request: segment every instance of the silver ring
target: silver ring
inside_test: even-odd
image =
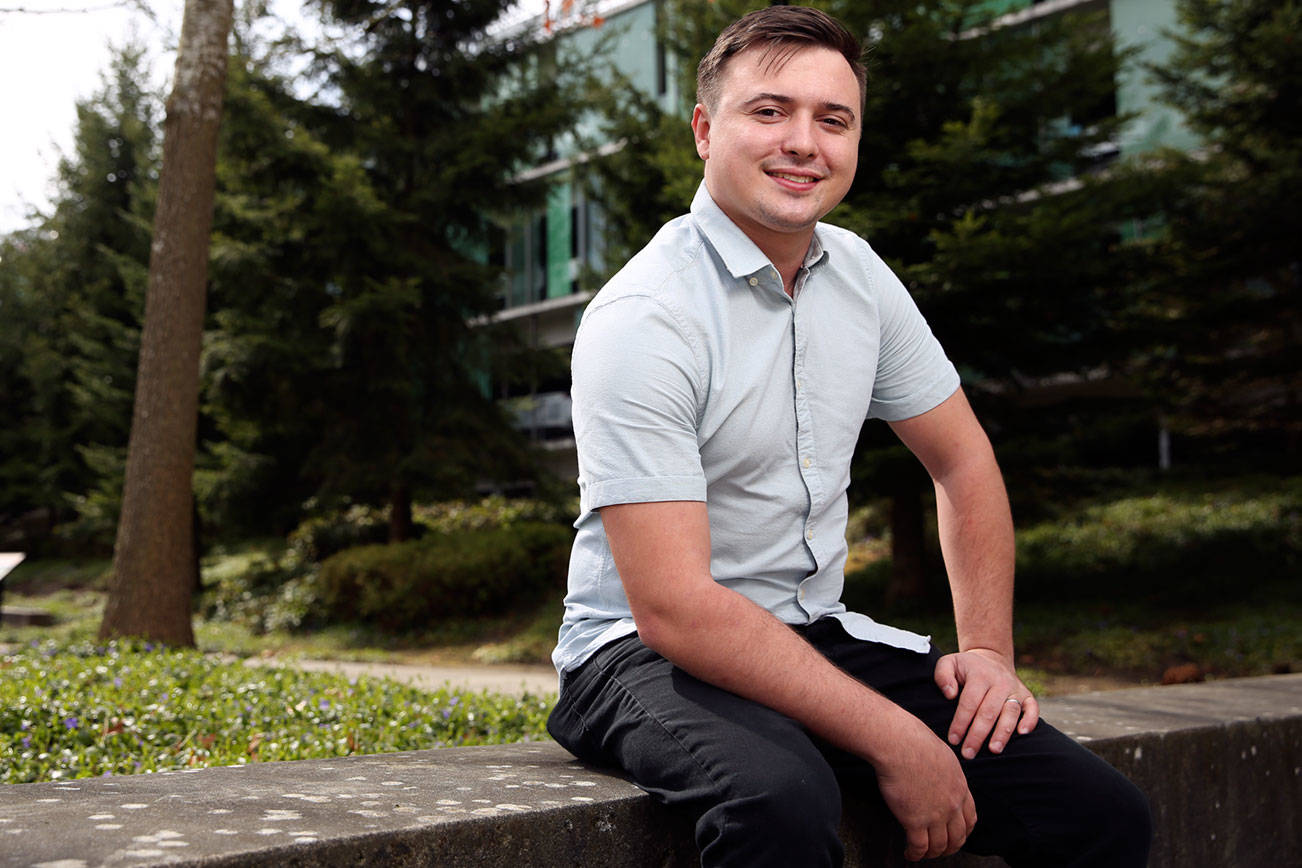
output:
[[[1006,703],[1011,702],[1015,703],[1019,705],[1019,707],[1023,705],[1022,701],[1017,699],[1013,697],[1010,697],[1005,700]]]

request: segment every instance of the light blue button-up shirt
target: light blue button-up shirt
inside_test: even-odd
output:
[[[583,316],[573,352],[573,419],[578,450],[581,509],[570,565],[564,620],[553,658],[559,672],[575,667],[604,644],[637,630],[597,510],[619,503],[687,500],[707,502],[711,537],[711,570],[715,581],[748,597],[786,623],[803,625],[823,616],[836,616],[853,636],[925,653],[929,639],[847,611],[840,601],[846,556],[847,489],[854,446],[864,419],[901,420],[929,411],[955,392],[959,377],[901,283],[864,240],[845,230],[820,222],[790,298],[776,269],[754,243],[717,207],[702,184],[688,214],[669,223],[596,295]]]

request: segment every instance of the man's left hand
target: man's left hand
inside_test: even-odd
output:
[[[1031,732],[1039,721],[1038,703],[1030,691],[1017,676],[1011,658],[991,649],[975,648],[939,658],[934,674],[935,682],[947,698],[958,698],[958,706],[948,734],[949,743],[956,746],[962,743],[961,754],[966,759],[974,759],[982,744],[989,740],[989,750],[996,754],[1002,752],[1015,730],[1022,735]]]

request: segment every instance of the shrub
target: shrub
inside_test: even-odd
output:
[[[1063,599],[1108,597],[1199,604],[1239,598],[1259,586],[1285,586],[1302,560],[1302,492],[1296,482],[1280,491],[1242,495],[1224,492],[1182,496],[1170,494],[1126,498],[1087,508],[1070,519],[1037,525],[1019,532],[1017,565],[1020,599]]]
[[[443,617],[499,614],[536,603],[544,593],[563,584],[572,535],[566,527],[536,523],[521,523],[510,527],[448,534],[432,534],[420,540],[397,544],[359,547],[342,552],[323,562],[318,573],[318,590],[324,608],[331,620],[365,620],[389,630],[415,629]]]
[[[384,679],[349,679],[338,674],[305,672],[290,668],[254,668],[206,656],[192,650],[170,650],[132,643],[61,646],[44,642],[0,659],[0,783],[19,783],[271,761],[546,739],[545,722],[552,697],[512,697],[472,691],[419,690]]]
[[[560,504],[534,499],[508,499],[494,494],[477,502],[453,501],[415,506],[414,520],[436,532],[449,533],[459,531],[509,527],[526,522],[570,524],[578,514],[577,503]]]
[[[289,548],[306,561],[320,562],[342,550],[357,546],[385,542],[388,536],[388,521],[387,510],[359,504],[350,507],[342,512],[334,512],[306,519],[288,536]]]

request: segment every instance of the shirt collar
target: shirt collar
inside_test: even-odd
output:
[[[772,266],[768,258],[722,210],[713,200],[703,180],[694,197],[690,210],[697,224],[711,245],[720,256],[732,277],[745,277]],[[821,225],[816,227],[803,264],[810,269],[827,255],[820,238]]]

